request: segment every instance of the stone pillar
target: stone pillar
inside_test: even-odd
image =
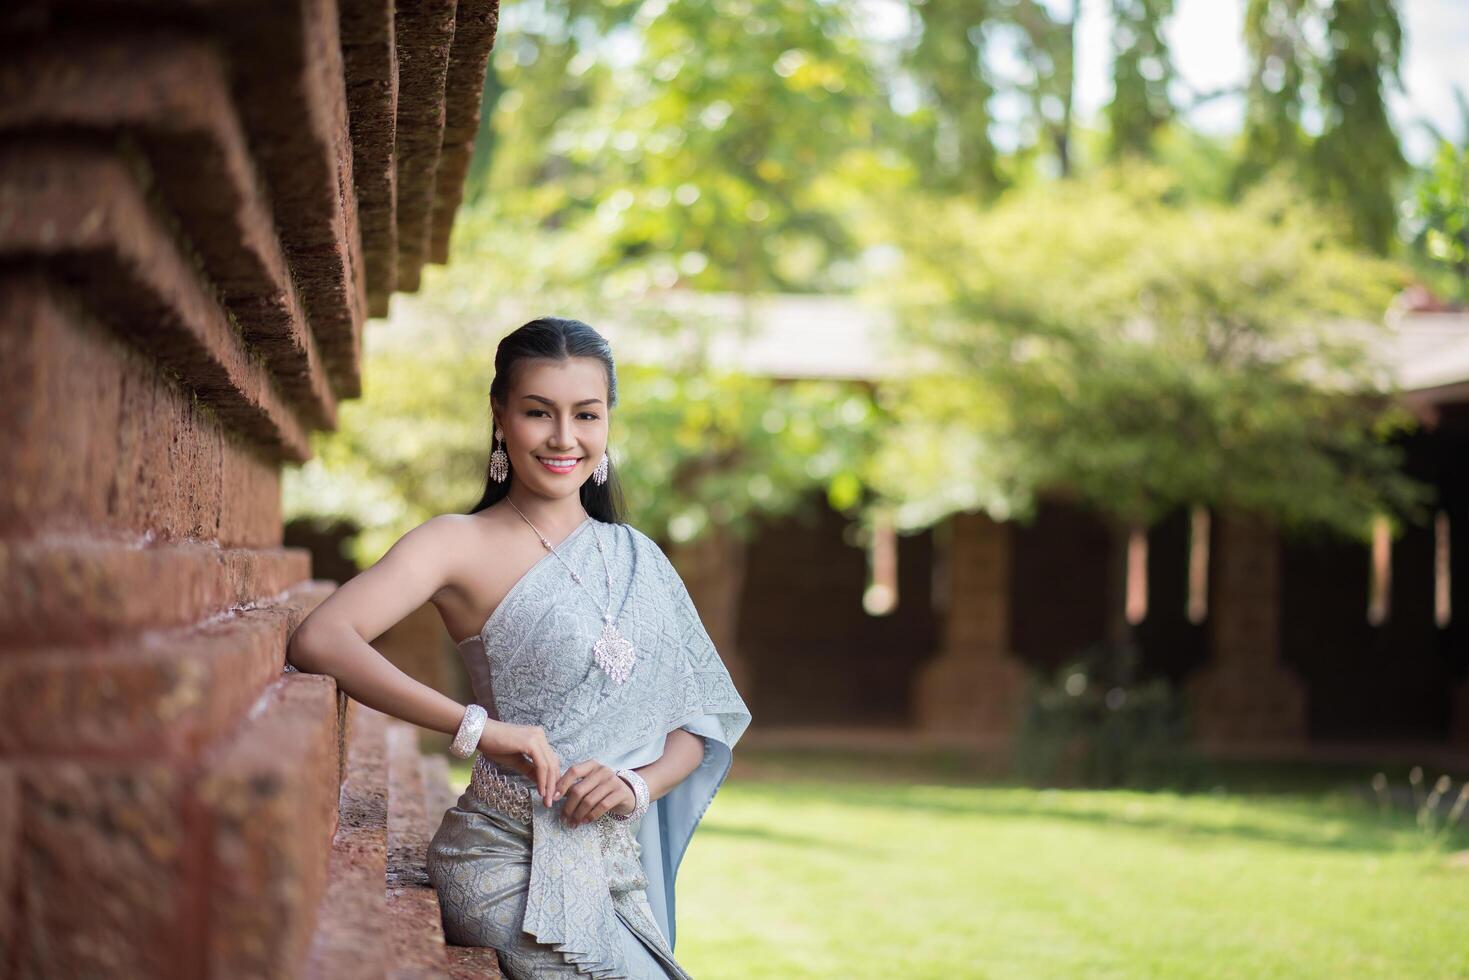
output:
[[[751,667],[737,646],[738,615],[746,568],[747,542],[723,528],[714,528],[694,541],[671,547],[668,553],[690,593],[704,625],[742,697],[749,703],[753,679]]]
[[[1017,727],[1029,674],[1009,649],[1010,561],[1011,529],[982,514],[960,514],[951,519],[946,552],[940,574],[944,577],[948,608],[940,655],[923,668],[916,686],[916,716],[920,729],[934,733],[1008,739]]]
[[[1186,692],[1194,715],[1196,736],[1205,746],[1278,748],[1302,745],[1307,737],[1306,685],[1281,659],[1280,626],[1280,544],[1274,525],[1265,520],[1238,514],[1220,514],[1215,517],[1211,563],[1209,612],[1211,655],[1209,662],[1186,682]]]

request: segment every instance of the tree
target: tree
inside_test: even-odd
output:
[[[1302,116],[1311,76],[1316,68],[1306,37],[1309,17],[1315,13],[1316,0],[1247,0],[1244,32],[1248,61],[1244,142],[1239,171],[1240,184],[1252,183],[1274,167],[1300,167],[1307,146],[1302,127]]]
[[[998,153],[990,134],[989,101],[994,91],[983,61],[983,32],[991,13],[989,3],[966,0],[917,0],[912,8],[920,26],[919,37],[905,57],[905,69],[916,80],[924,96],[924,106],[911,122],[917,131],[913,154],[929,185],[986,199],[1001,189]]]
[[[1421,179],[1410,205],[1413,244],[1416,257],[1440,293],[1461,303],[1469,303],[1469,102],[1462,90],[1456,89],[1455,95],[1460,111],[1461,136],[1457,142],[1435,129],[1436,147],[1433,158]]]
[[[1338,0],[1329,7],[1324,21],[1331,46],[1321,73],[1325,120],[1322,133],[1313,146],[1313,172],[1324,200],[1339,202],[1350,214],[1357,239],[1380,254],[1387,252],[1395,231],[1396,180],[1407,167],[1385,106],[1384,84],[1402,85],[1398,73],[1402,50],[1402,31],[1392,0]]]
[[[1294,169],[1317,200],[1338,208],[1349,217],[1356,241],[1381,254],[1387,254],[1395,232],[1396,181],[1407,168],[1385,106],[1385,85],[1402,85],[1398,73],[1402,50],[1402,31],[1394,0],[1250,0],[1244,25],[1250,60],[1244,152],[1238,178],[1242,187],[1278,165]],[[1321,130],[1314,138],[1302,128],[1308,114],[1320,119]],[[1311,40],[1318,36],[1326,39],[1324,46]]]
[[[1073,115],[1075,80],[1075,38],[1080,16],[1080,0],[1072,0],[1064,17],[1052,10],[1053,5],[1037,0],[1002,0],[1012,22],[1024,33],[1021,56],[1034,73],[1033,79],[1021,89],[1028,95],[1040,141],[1054,155],[1056,175],[1063,178],[1070,176],[1074,168],[1073,131],[1074,119]]]
[[[985,508],[998,518],[1029,513],[1039,492],[1064,492],[1128,523],[1148,524],[1179,507],[1196,504],[1239,508],[1272,515],[1288,526],[1321,525],[1362,536],[1379,510],[1415,516],[1422,492],[1397,469],[1398,454],[1382,435],[1409,422],[1380,388],[1367,345],[1402,271],[1342,244],[1339,230],[1276,183],[1266,183],[1235,207],[1179,200],[1176,185],[1159,171],[1128,168],[1069,183],[1011,192],[986,211],[947,202],[910,210],[904,226],[923,230],[903,236],[901,309],[910,342],[938,364],[884,389],[880,400],[895,420],[867,476],[880,495],[895,502],[901,526],[924,526],[955,510]]]
[[[632,282],[742,291],[811,289],[821,284],[833,264],[849,258],[854,244],[826,199],[851,155],[869,151],[880,100],[844,3],[807,3],[802,0],[683,0],[599,5],[577,0],[518,8],[497,48],[496,66],[508,88],[493,118],[496,135],[488,194],[554,228],[579,226],[608,247],[599,270]]]
[[[1175,75],[1162,27],[1173,11],[1173,0],[1112,0],[1114,57],[1113,66],[1114,95],[1105,110],[1110,132],[1110,150],[1113,158],[1128,155],[1147,157],[1151,151],[1155,132],[1173,116],[1168,89]]]

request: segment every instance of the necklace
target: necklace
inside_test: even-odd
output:
[[[601,634],[593,647],[594,661],[615,682],[620,685],[626,680],[635,665],[636,653],[634,645],[617,630],[612,612],[613,589],[610,569],[597,530],[594,526],[593,531],[598,551],[601,556],[606,575],[607,601],[603,609],[603,626]],[[583,582],[580,574],[565,561],[547,539],[507,496],[506,500],[536,534],[543,546],[567,568],[573,581],[581,587],[596,605],[596,597]]]

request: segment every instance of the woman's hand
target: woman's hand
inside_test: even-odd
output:
[[[481,753],[496,763],[512,769],[535,780],[541,797],[548,807],[554,802],[553,793],[559,768],[559,760],[550,745],[541,726],[533,725],[521,725],[488,719],[478,744]]]
[[[609,811],[624,815],[631,814],[637,804],[633,788],[612,769],[594,759],[589,759],[571,766],[556,783],[555,791],[558,797],[565,795],[567,801],[563,809],[563,816],[568,824],[573,826],[597,820]]]

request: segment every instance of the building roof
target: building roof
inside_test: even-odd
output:
[[[599,321],[597,329],[607,337],[621,363],[671,363],[702,345],[709,362],[756,376],[792,379],[877,380],[900,373],[904,362],[895,349],[896,323],[891,311],[854,297],[787,294],[742,295],[672,290],[650,296],[626,315]],[[671,329],[658,330],[658,321],[666,321]],[[654,315],[650,325],[647,315],[651,308]]]

